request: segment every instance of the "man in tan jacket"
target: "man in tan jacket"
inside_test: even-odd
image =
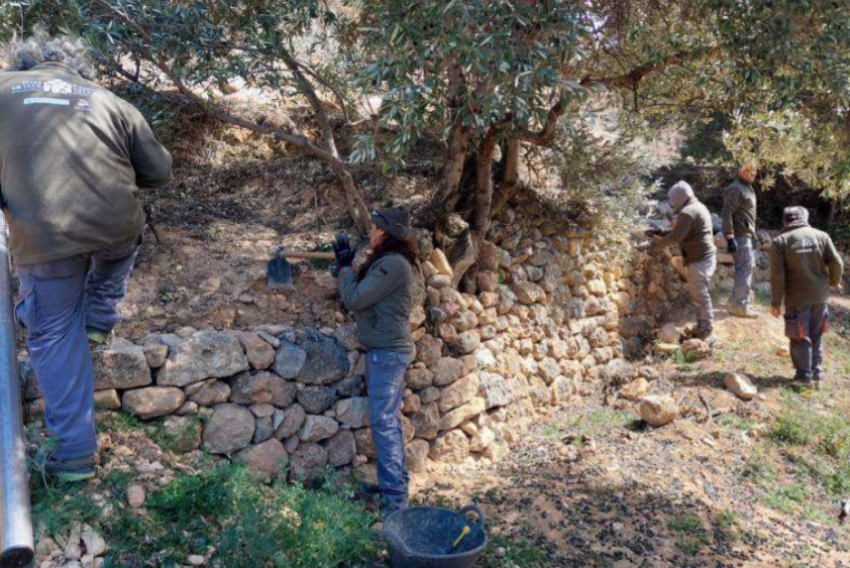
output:
[[[689,291],[697,313],[697,324],[695,337],[711,342],[715,339],[713,335],[714,318],[712,301],[709,290],[710,281],[714,274],[717,266],[716,249],[713,238],[711,217],[707,207],[697,199],[690,185],[682,180],[670,189],[668,196],[677,216],[671,233],[665,237],[656,237],[652,247],[658,249],[677,244],[681,250],[684,264],[687,269]]]
[[[793,363],[796,370],[795,380],[818,383],[823,377],[822,361],[823,357],[822,336],[828,328],[829,315],[827,303],[831,287],[839,287],[843,272],[843,262],[829,235],[810,226],[808,222],[808,212],[804,207],[795,206],[784,209],[784,230],[772,243],[771,256],[771,269],[772,315],[779,317],[784,303],[785,332],[790,341],[790,349]]]
[[[41,452],[38,461],[45,472],[65,481],[80,481],[94,476],[93,458],[97,448],[94,425],[92,358],[86,336],[104,341],[118,321],[117,305],[124,295],[140,242],[146,215],[135,195],[138,187],[158,187],[171,180],[171,156],[157,140],[148,124],[134,107],[85,77],[91,75],[83,42],[64,37],[49,38],[41,32],[28,40],[15,43],[5,52],[6,68],[0,74],[0,198],[10,230],[12,256],[20,282],[20,299],[15,308],[16,319],[28,331],[27,344],[36,378],[46,403],[45,422],[59,443],[52,452]]]

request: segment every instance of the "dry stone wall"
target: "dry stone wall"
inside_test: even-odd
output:
[[[496,461],[539,410],[590,391],[593,382],[627,380],[631,367],[622,360],[637,355],[675,304],[684,300],[685,290],[673,263],[659,261],[623,242],[608,242],[584,233],[549,234],[538,228],[514,230],[507,224],[495,225],[493,242],[484,244],[476,271],[465,277],[461,292],[452,286],[454,275],[442,249],[430,250],[424,264],[424,297],[410,321],[418,353],[405,378],[402,419],[409,468],[420,472],[430,460],[459,461],[471,455]],[[125,411],[145,421],[165,417],[163,428],[176,439],[178,451],[202,450],[245,461],[271,479],[287,461],[291,477],[299,479],[322,467],[359,467],[374,457],[365,386],[365,354],[356,339],[354,323],[348,322],[334,328],[296,329],[270,325],[249,331],[181,329],[172,334],[153,334],[137,344],[119,338],[94,352],[98,408]],[[20,362],[32,413],[44,408],[25,355]]]

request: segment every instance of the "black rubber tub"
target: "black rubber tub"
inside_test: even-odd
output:
[[[476,506],[468,506],[456,511],[435,507],[411,507],[396,512],[386,519],[381,534],[388,544],[390,551],[390,563],[393,568],[471,568],[488,543],[483,513]],[[457,540],[463,533],[465,526],[470,530],[461,540]],[[477,517],[475,521],[470,521],[467,516],[473,512]]]

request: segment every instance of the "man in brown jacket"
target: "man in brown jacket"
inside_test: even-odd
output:
[[[823,380],[822,362],[823,358],[822,336],[827,330],[829,316],[827,302],[831,287],[840,286],[843,270],[843,262],[828,234],[810,227],[808,223],[808,211],[802,207],[787,207],[783,214],[784,230],[773,242],[771,253],[771,269],[772,315],[779,318],[783,302],[785,306],[785,332],[790,341],[790,349],[793,363],[796,370],[795,380],[807,382]]]
[[[0,197],[10,229],[11,249],[20,283],[20,299],[15,308],[16,319],[28,331],[27,344],[38,384],[45,400],[45,422],[59,443],[51,452],[41,451],[38,460],[44,471],[64,481],[80,481],[94,476],[93,458],[97,448],[94,425],[93,371],[87,336],[105,341],[118,320],[117,305],[124,295],[140,242],[146,215],[134,194],[139,187],[159,187],[171,179],[171,156],[156,139],[150,127],[134,107],[85,77],[90,74],[82,41],[36,34],[33,38],[13,44],[6,53],[7,68],[0,72]]]
[[[714,319],[712,301],[709,291],[710,281],[716,270],[716,249],[713,238],[711,217],[707,208],[696,197],[690,185],[682,180],[670,189],[668,196],[677,216],[671,233],[665,237],[656,237],[652,247],[658,249],[677,244],[681,250],[684,264],[687,269],[689,291],[697,313],[697,324],[695,337],[709,341],[714,341],[713,330]]]

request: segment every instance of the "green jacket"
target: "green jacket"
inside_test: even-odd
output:
[[[51,261],[121,245],[138,237],[145,222],[144,210],[134,194],[139,187],[160,187],[172,178],[172,158],[156,139],[150,127],[134,107],[100,86],[84,79],[65,64],[45,63],[28,70],[0,72],[0,190],[3,206],[10,228],[12,254],[17,264],[27,265]]]
[[[354,313],[357,326],[357,338],[367,348],[379,348],[410,353],[414,352],[414,345],[411,339],[410,318],[413,306],[414,277],[411,265],[406,258],[397,254],[389,254],[375,261],[363,281],[357,282],[355,271],[351,268],[344,269],[340,275],[338,280],[341,297],[345,307]]]
[[[684,266],[709,259],[716,254],[716,248],[714,243],[711,217],[707,208],[699,200],[692,198],[681,210],[676,219],[671,233],[663,238],[655,244],[656,249],[678,244],[682,252]]]
[[[825,303],[829,295],[829,286],[839,286],[843,272],[843,262],[829,235],[811,227],[804,223],[799,223],[785,229],[782,234],[773,240],[771,251],[771,278],[772,306],[779,307],[784,303],[786,307],[817,305]]]
[[[725,191],[722,215],[722,231],[724,235],[733,235],[737,237],[747,236],[755,238],[756,232],[757,201],[755,193],[751,186],[736,179]]]

